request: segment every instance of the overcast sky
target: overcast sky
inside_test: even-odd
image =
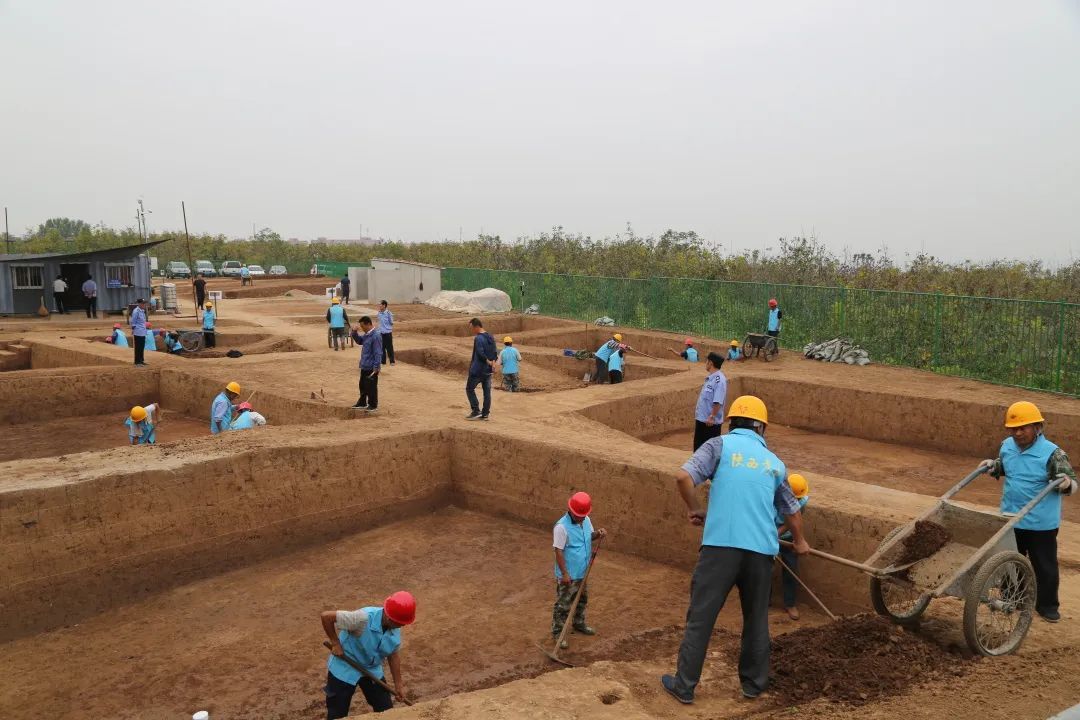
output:
[[[896,257],[924,249],[946,259],[1031,257],[1061,264],[1080,251],[1080,2],[1060,0],[896,0],[727,2],[587,1],[293,1],[0,0],[0,198],[17,233],[54,215],[131,226],[138,196],[151,208],[150,231],[181,228],[180,200],[186,200],[191,231],[250,235],[253,223],[298,238],[373,235],[414,242],[495,232],[508,239],[558,226],[599,237],[616,234],[630,221],[639,235],[686,228],[735,250],[774,246],[777,237],[814,232],[835,251],[873,251],[885,243]]]

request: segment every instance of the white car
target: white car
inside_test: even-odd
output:
[[[282,276],[288,274],[287,268],[282,265],[272,265],[270,269],[268,274],[272,276],[278,275]]]
[[[265,270],[259,265],[248,265],[248,271],[251,276],[265,276],[266,274]]]
[[[240,272],[242,265],[239,261],[233,260],[228,260],[222,263],[220,271],[221,276],[226,277],[236,277],[240,276]]]

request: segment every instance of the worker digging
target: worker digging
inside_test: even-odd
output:
[[[587,636],[595,635],[596,631],[586,623],[586,612],[589,599],[585,580],[592,556],[593,543],[607,536],[607,530],[602,528],[595,530],[589,517],[592,510],[592,499],[586,492],[577,492],[569,498],[566,511],[554,525],[552,543],[554,551],[555,600],[552,612],[551,635],[561,649],[566,649],[568,644],[564,637],[565,623],[571,622],[574,631]]]
[[[156,429],[161,423],[161,417],[162,409],[160,403],[153,403],[146,406],[136,406],[132,408],[125,423],[128,429],[129,445],[156,444]]]
[[[212,434],[217,434],[228,430],[232,421],[236,403],[233,402],[238,398],[242,388],[236,381],[230,381],[225,387],[213,400],[210,411],[210,430]]]

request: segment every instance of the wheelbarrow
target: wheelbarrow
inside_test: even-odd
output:
[[[748,359],[756,355],[762,358],[766,361],[770,361],[779,354],[779,350],[777,338],[766,334],[750,333],[745,337],[743,344],[743,350],[744,356]]]
[[[974,653],[985,656],[1011,654],[1020,647],[1032,623],[1036,594],[1036,580],[1030,560],[1017,552],[1013,527],[1050,493],[1056,491],[1057,483],[1051,482],[1015,514],[1009,515],[961,506],[950,499],[989,468],[979,467],[940,497],[937,503],[914,521],[896,528],[887,535],[870,558],[860,563],[812,549],[811,554],[863,571],[870,576],[870,599],[876,612],[901,625],[916,625],[932,599],[948,596],[964,600],[963,629],[966,642]],[[950,541],[933,555],[905,565],[894,564],[902,551],[902,540],[912,532],[918,519],[943,526],[950,533]]]

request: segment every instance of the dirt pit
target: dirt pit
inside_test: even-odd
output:
[[[467,350],[456,352],[438,349],[416,349],[396,351],[396,360],[425,368],[462,382],[466,381],[471,356]],[[524,352],[520,375],[520,392],[553,392],[585,387],[586,383],[579,377],[572,376],[563,371],[530,365],[527,357]],[[493,390],[502,391],[502,374],[496,369],[492,381]]]
[[[418,599],[417,622],[403,631],[403,669],[412,695],[426,700],[490,686],[563,668],[547,659],[535,645],[549,642],[553,595],[551,533],[451,507],[182,586],[66,627],[0,645],[0,717],[11,720],[44,718],[178,718],[203,708],[220,718],[316,718],[324,715],[326,656],[318,614],[324,609],[352,609],[380,602],[394,590],[409,589]],[[592,574],[587,621],[599,631],[593,638],[571,633],[567,660],[582,663],[613,657],[650,660],[656,651],[670,661],[670,647],[641,642],[642,633],[654,628],[670,628],[682,622],[687,573],[605,548]],[[79,672],[42,673],[43,658],[55,658]],[[721,624],[738,624],[738,611],[725,612]]]
[[[129,445],[127,427],[124,423],[127,413],[119,412],[110,414],[62,417],[44,422],[13,425],[3,427],[4,442],[0,444],[0,462],[19,459],[60,456],[83,452],[105,450]],[[209,435],[209,421],[174,413],[166,412],[165,420],[156,431],[156,441],[160,445],[185,439]],[[131,452],[136,453],[142,448],[133,448]]]
[[[917,684],[964,674],[974,663],[904,630],[882,617],[867,614],[843,618],[835,622],[811,628],[804,628],[774,638],[772,657],[773,680],[770,688],[780,701],[790,704],[807,702],[819,698],[859,705],[898,694]]]

